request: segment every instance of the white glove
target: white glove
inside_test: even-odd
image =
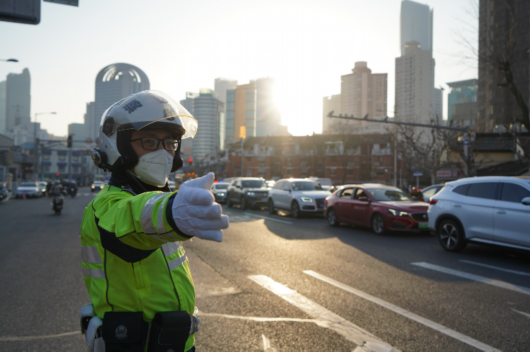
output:
[[[207,240],[211,240],[221,242],[223,234],[222,229],[228,228],[229,224],[228,216],[222,214],[221,206],[215,202],[213,194],[209,191],[214,181],[214,173],[208,173],[207,175],[184,183],[180,188],[174,200],[172,208],[172,214],[178,228],[187,235],[196,237]]]

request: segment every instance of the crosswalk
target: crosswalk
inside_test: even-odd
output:
[[[304,320],[334,331],[350,341],[358,345],[356,352],[367,351],[398,351],[397,347],[393,346],[387,342],[383,341],[369,332],[303,296],[284,283],[275,282],[272,278],[262,275],[252,275],[247,277],[263,288],[285,300],[313,318]],[[500,350],[494,347],[407,310],[326,276],[311,270],[305,270],[304,274],[352,294],[429,328],[482,351],[493,352],[500,352]],[[424,262],[409,263],[427,270],[454,276],[526,295],[530,295],[530,289],[525,287],[515,285],[502,281],[491,279],[485,277]],[[530,276],[530,273],[521,272],[498,267],[494,267],[497,270],[510,272],[516,275]],[[530,313],[510,308],[513,313],[530,319]],[[473,265],[488,267],[487,264],[472,262]],[[270,342],[267,341],[266,346],[270,346]]]

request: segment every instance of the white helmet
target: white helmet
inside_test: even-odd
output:
[[[164,93],[156,91],[143,91],[131,95],[115,103],[103,113],[99,129],[98,148],[92,149],[92,158],[97,167],[115,172],[128,170],[138,164],[138,158],[130,143],[130,137],[134,131],[149,129],[161,129],[170,131],[179,142],[173,163],[172,172],[182,167],[182,160],[180,156],[180,139],[195,137],[198,127],[197,120],[182,106]]]

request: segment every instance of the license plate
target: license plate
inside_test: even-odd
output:
[[[263,201],[267,201],[267,197],[264,197],[260,199]]]
[[[428,228],[428,223],[420,223],[418,227],[420,228],[418,229],[423,229]]]

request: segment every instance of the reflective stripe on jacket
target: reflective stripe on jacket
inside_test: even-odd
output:
[[[85,283],[96,313],[102,320],[106,311],[123,312],[143,312],[145,321],[151,322],[156,312],[185,310],[193,314],[195,306],[195,292],[188,261],[180,241],[188,241],[189,237],[175,231],[176,227],[171,215],[171,207],[175,193],[147,192],[136,195],[129,189],[110,185],[104,187],[89,205],[85,209],[81,230],[81,244],[82,270]],[[194,346],[194,335],[190,335],[186,343],[186,352]]]

